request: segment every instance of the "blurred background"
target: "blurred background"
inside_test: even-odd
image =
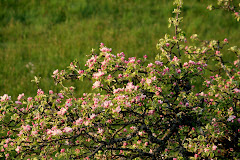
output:
[[[174,0],[0,0],[0,95],[9,94],[14,101],[19,93],[25,93],[25,96],[35,96],[37,88],[36,84],[30,82],[36,76],[41,77],[40,87],[46,92],[51,89],[56,92],[60,92],[60,86],[55,86],[52,77],[52,72],[57,69],[61,70],[66,68],[71,62],[76,59],[80,61],[83,68],[90,50],[93,48],[98,50],[100,42],[113,49],[112,53],[124,52],[128,58],[133,56],[140,57],[147,54],[150,60],[153,60],[158,52],[156,45],[159,39],[163,37],[166,33],[171,34],[173,30],[168,28],[168,18],[173,16],[172,12],[174,8],[172,4]],[[184,5],[182,11],[183,20],[182,27],[188,37],[195,33],[197,33],[201,39],[210,40],[214,39],[219,40],[228,39],[231,46],[235,45],[240,46],[239,35],[240,28],[238,23],[230,13],[221,10],[209,11],[205,8],[214,0],[184,0]],[[79,96],[84,92],[91,90],[91,87],[89,83],[82,84],[78,81],[71,84],[75,86]]]

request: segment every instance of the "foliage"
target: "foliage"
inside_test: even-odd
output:
[[[138,59],[134,57],[126,58],[124,52],[112,54],[112,49],[107,47],[101,42],[99,52],[93,49],[85,65],[85,69],[81,68],[79,62],[75,61],[71,63],[67,70],[55,70],[52,76],[57,84],[62,85],[61,93],[55,93],[50,90],[48,94],[39,88],[35,97],[26,97],[21,93],[15,102],[6,94],[1,97],[0,119],[1,129],[0,155],[7,159],[26,158],[59,159],[63,158],[68,159],[175,159],[240,159],[240,153],[240,98],[240,73],[239,69],[240,57],[240,50],[235,46],[229,48],[228,52],[223,52],[228,45],[228,39],[207,41],[199,39],[197,34],[192,35],[189,40],[180,27],[182,20],[180,16],[181,10],[183,4],[181,0],[177,0],[173,2],[176,6],[173,12],[176,16],[169,19],[169,26],[173,28],[175,33],[171,36],[166,34],[164,38],[160,39],[157,48],[161,53],[157,55],[155,61],[151,62],[146,55]],[[87,78],[92,85],[93,90],[79,98],[75,96],[74,87],[65,87],[64,82],[68,80],[82,80]],[[224,54],[233,56],[236,61],[230,62],[224,59]],[[39,84],[39,78],[35,77],[35,82]]]
[[[223,9],[229,11],[233,13],[233,15],[237,20],[238,21],[240,20],[240,16],[239,11],[240,13],[240,3],[235,0],[217,0],[217,4],[216,5],[212,5],[212,4],[207,7],[209,10],[218,9]]]

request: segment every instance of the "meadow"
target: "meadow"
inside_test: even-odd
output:
[[[86,56],[90,52],[92,48],[98,50],[100,42],[113,49],[113,53],[124,52],[127,57],[141,57],[146,54],[153,60],[159,51],[155,47],[159,39],[167,33],[172,33],[168,27],[168,18],[172,16],[172,12],[173,8],[171,0],[103,0],[44,0],[0,0],[0,95],[7,93],[14,99],[21,93],[25,93],[26,96],[35,96],[37,88],[35,84],[30,82],[36,76],[41,77],[40,87],[46,92],[50,89],[54,91],[60,91],[60,86],[55,86],[51,76],[55,69],[61,70],[66,68],[71,62],[76,59],[80,61],[82,67],[84,67]],[[240,31],[239,23],[233,18],[231,14],[221,10],[209,11],[206,8],[211,1],[205,0],[185,0],[182,15],[184,18],[182,27],[188,37],[195,33],[199,34],[199,38],[207,40],[228,38],[229,42],[232,46],[240,46]],[[75,86],[79,95],[91,89],[91,85],[86,81],[84,85],[74,84],[70,84]]]

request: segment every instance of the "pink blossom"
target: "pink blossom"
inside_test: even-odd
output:
[[[195,154],[194,157],[197,158],[200,156],[197,154]]]
[[[80,75],[84,73],[84,70],[80,70],[79,69],[78,74],[80,74]]]
[[[61,153],[65,152],[65,149],[61,149],[60,153],[61,151]]]
[[[162,100],[158,100],[159,105],[160,104],[163,104],[163,101]]]
[[[93,119],[98,116],[96,114],[92,114],[90,117],[90,119]]]
[[[131,126],[130,129],[134,130],[138,129],[134,126]]]
[[[130,92],[135,89],[136,91],[137,87],[135,86],[134,86],[132,82],[129,82],[127,85],[125,90],[127,91],[131,91]]]
[[[84,125],[87,126],[91,123],[90,122],[89,120],[85,121],[84,120]]]
[[[152,63],[149,63],[147,67],[151,68],[153,65]]]
[[[32,97],[28,97],[27,100],[30,102],[33,98]]]
[[[72,106],[72,102],[71,104],[72,99],[67,99],[65,105],[67,107],[68,107]]]
[[[197,63],[193,62],[195,61],[189,60],[188,64],[195,65]]]
[[[21,94],[20,93],[18,97],[17,98],[19,102],[24,96],[24,93]]]
[[[146,81],[146,82],[149,86],[152,82],[152,80],[147,78]]]
[[[21,105],[22,105],[22,102],[18,101],[15,101],[16,104]]]
[[[157,79],[156,76],[152,76],[154,77],[151,77],[151,80],[155,81]]]
[[[214,54],[219,55],[220,53],[220,51],[216,51],[216,53]]]
[[[107,78],[109,79],[112,78],[111,74],[109,74]]]
[[[173,61],[177,61],[175,62],[179,61],[178,57],[174,56],[172,60]]]
[[[94,67],[93,66],[96,62],[97,56],[93,56],[89,59],[88,59],[85,65],[86,66],[88,66],[90,68]]]
[[[101,82],[100,81],[96,81],[93,85],[92,89],[93,88],[99,88],[101,84]]]
[[[234,115],[232,115],[228,117],[230,118],[227,119],[227,121],[231,121],[237,117]]]
[[[129,63],[135,63],[136,59],[136,57],[131,57],[127,60],[129,60]]]
[[[98,79],[105,74],[104,72],[101,71],[93,73],[93,78]]]
[[[37,91],[37,95],[43,95],[44,93],[45,92],[41,90],[43,89],[38,89]]]
[[[204,152],[208,152],[210,150],[208,148],[204,148]]]
[[[32,135],[37,135],[38,133],[38,131],[32,131]]]
[[[6,148],[8,147],[8,144],[4,144],[3,147]]]
[[[121,111],[121,107],[119,105],[115,110],[113,108],[112,110],[115,114],[115,112],[119,113]]]
[[[100,128],[98,128],[98,133],[100,134],[104,133],[104,129]]]
[[[212,148],[213,151],[215,151],[217,147],[216,145],[213,145]]]
[[[118,78],[122,78],[123,76],[124,75],[120,74],[119,73]]]
[[[52,130],[50,133],[55,136],[56,135],[62,135],[62,131],[59,129],[54,129],[56,130]]]
[[[105,108],[107,108],[114,105],[113,104],[111,101],[111,100],[107,101],[104,101],[103,106]]]
[[[163,62],[157,61],[155,61],[155,64],[158,65],[163,66]]]
[[[53,74],[54,75],[55,75],[60,71],[58,69],[54,71]]]
[[[100,45],[100,47],[104,47],[104,43],[101,42]]]
[[[179,75],[181,73],[181,69],[178,69],[176,70]]]
[[[234,90],[235,93],[240,93],[240,89],[236,88]]]
[[[184,67],[188,66],[188,62],[186,62],[183,64],[183,68]]]
[[[25,125],[27,126],[22,125],[23,130],[26,131],[30,131],[31,130],[31,126],[29,125]]]
[[[169,72],[169,68],[167,67],[162,71],[165,72]]]
[[[58,93],[59,98],[61,99],[65,98],[64,97],[62,93]]]
[[[23,130],[22,130],[19,132],[20,133],[16,135],[21,136],[23,134]]]
[[[57,112],[58,115],[64,115],[66,112],[67,111],[66,108],[61,108],[60,111]]]
[[[111,52],[113,50],[110,48],[104,47],[99,50],[102,52]]]
[[[139,96],[139,99],[144,100],[146,97],[146,95],[142,94]]]
[[[4,94],[4,95],[0,97],[1,99],[1,101],[6,101],[11,100],[11,96],[8,96],[8,94]]]
[[[131,107],[131,103],[127,101],[128,102],[125,102],[126,107]]]
[[[69,133],[73,132],[73,129],[70,127],[66,127],[62,130],[64,131],[62,132]]]
[[[49,90],[49,94],[53,94],[54,92],[51,90]]]
[[[148,115],[153,115],[155,112],[155,110],[149,110],[148,113]]]
[[[82,118],[78,118],[80,119],[76,120],[76,125],[81,125],[83,123],[83,119]]]
[[[117,56],[120,57],[125,57],[125,55],[122,51],[121,53],[118,53]]]
[[[7,138],[5,142],[8,143],[10,142],[11,138]]]
[[[17,147],[15,150],[17,153],[20,153],[21,148],[22,147],[18,146]]]
[[[140,131],[137,133],[141,136],[144,134],[142,133],[144,132]]]

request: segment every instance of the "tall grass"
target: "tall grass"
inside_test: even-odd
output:
[[[36,85],[30,82],[35,76],[42,77],[40,87],[46,91],[50,90],[59,91],[61,87],[55,86],[51,77],[52,73],[55,69],[63,69],[67,67],[72,60],[77,59],[81,62],[81,66],[84,67],[85,55],[89,53],[92,48],[98,49],[99,42],[103,42],[109,47],[113,48],[113,53],[123,52],[129,57],[133,56],[140,57],[147,54],[152,60],[158,52],[155,47],[159,38],[163,37],[165,33],[173,33],[168,27],[168,18],[172,16],[172,1],[166,0],[157,1],[155,0],[104,0],[105,1],[95,0],[92,1],[86,0],[23,0],[19,1],[13,0],[0,0],[0,96],[6,93],[16,98],[18,94],[24,92],[26,96],[33,96],[36,92]],[[215,11],[209,12],[206,8],[209,1],[199,0],[185,0],[182,15],[184,17],[183,28],[189,38],[191,34],[198,33],[202,39],[217,39],[222,40],[228,37],[230,44],[240,46],[239,36],[239,24],[230,14],[223,11]],[[91,89],[90,84],[86,81],[83,86],[78,82],[73,84],[76,86],[78,95]]]

